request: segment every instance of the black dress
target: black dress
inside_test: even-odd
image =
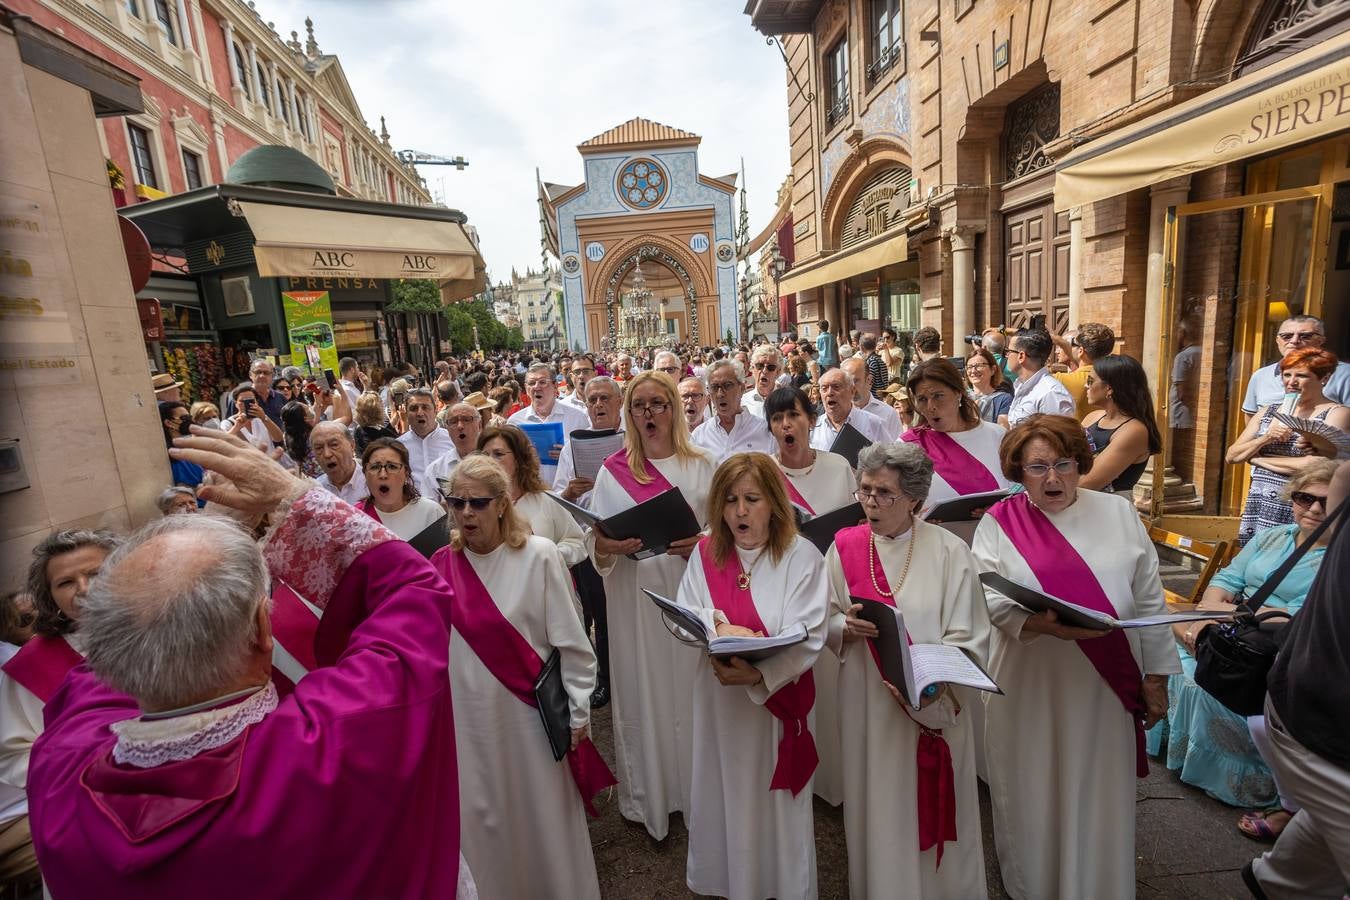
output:
[[[1130,464],[1111,483],[1106,489],[1115,493],[1127,493],[1131,491],[1142,475],[1148,463],[1146,459],[1141,462]],[[1084,427],[1095,456],[1099,455],[1107,447],[1117,431],[1125,424],[1134,419],[1127,419],[1126,422],[1112,429],[1101,428],[1096,422]]]

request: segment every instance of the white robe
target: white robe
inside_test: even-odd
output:
[[[656,607],[641,591],[643,587],[673,600],[687,565],[678,555],[668,554],[640,561],[594,554],[592,559],[605,584],[610,652],[612,709],[620,811],[625,818],[643,824],[654,839],[661,840],[667,835],[670,813],[688,810],[692,753],[692,696],[689,686],[701,661],[699,653],[673,637]],[[701,452],[697,459],[669,458],[651,461],[670,483],[679,488],[701,524],[705,524],[707,497],[714,470],[711,461]],[[591,510],[606,518],[637,504],[605,468],[600,469],[593,491]]]
[[[515,503],[515,507],[529,522],[534,533],[551,541],[558,547],[565,565],[569,568],[585,559],[588,555],[584,532],[573,516],[543,492],[535,492],[522,495]]]
[[[817,694],[815,709],[815,740],[820,761],[813,783],[815,794],[836,807],[843,801],[843,789],[839,723],[836,700],[840,660],[832,653],[823,653],[818,656],[814,669]],[[856,477],[844,456],[817,450],[815,463],[805,469],[789,469],[779,464],[789,480],[816,513],[823,514],[855,502],[853,495],[857,488]]]
[[[858,900],[898,897],[948,898],[962,900],[987,896],[972,724],[968,711],[982,699],[979,691],[948,685],[940,699],[920,712],[903,710],[885,687],[867,645],[863,641],[843,642],[843,627],[850,596],[836,546],[825,556],[833,598],[829,645],[841,658],[838,697],[844,779],[844,815],[851,897]],[[940,643],[960,647],[982,665],[987,664],[991,627],[974,560],[965,544],[945,530],[919,521],[912,530],[894,538],[876,538],[877,557],[892,591],[899,583],[913,534],[918,539],[908,573],[895,598],[913,643]],[[957,841],[944,844],[942,863],[938,867],[936,847],[920,852],[917,813],[916,751],[921,731],[911,717],[941,731],[951,753],[955,789]]]
[[[391,513],[383,512],[375,509],[380,521],[401,540],[409,541],[447,513],[440,504],[424,495],[408,503],[398,511]]]
[[[1076,643],[1020,632],[1029,612],[994,590],[985,591],[995,627],[990,673],[1006,694],[986,698],[986,749],[998,855],[1005,885],[1012,896],[1022,898],[1132,898],[1135,893],[1135,738],[1131,717]],[[1162,613],[1165,607],[1156,554],[1134,506],[1126,498],[1080,488],[1072,506],[1046,515],[1090,567],[1120,618]],[[994,519],[986,515],[977,528],[973,550],[982,571],[994,570],[1015,582],[1039,589],[1040,583]],[[1171,630],[1157,627],[1124,631],[1143,674],[1168,674],[1182,671]]]
[[[510,693],[483,663],[457,630],[451,631],[450,668],[460,789],[461,848],[483,898],[599,898],[599,889],[582,800],[566,761],[554,761],[537,710]],[[589,698],[597,677],[594,653],[570,601],[569,580],[555,545],[535,535],[518,551],[503,545],[488,555],[464,553],[501,612],[544,660],[558,647],[573,729],[590,722]]]
[[[808,628],[808,640],[756,664],[764,679],[753,687],[725,686],[718,682],[707,658],[701,659],[692,685],[694,700],[693,790],[688,814],[689,844],[686,873],[687,885],[694,893],[743,900],[815,898],[817,886],[811,789],[809,783],[795,797],[789,789],[769,790],[784,726],[764,706],[771,694],[812,667],[824,644],[829,608],[829,592],[822,558],[815,546],[799,535],[781,560],[759,559],[760,551],[736,551],[743,571],[750,572],[752,597],[767,634],[775,634],[799,621]],[[699,611],[710,628],[726,618],[709,595],[700,554],[693,554],[679,589],[679,603]]]
[[[0,783],[18,789],[26,789],[29,761],[33,744],[44,731],[44,701],[5,673],[0,671]],[[76,631],[64,636],[68,644],[78,652],[82,652],[82,643]]]

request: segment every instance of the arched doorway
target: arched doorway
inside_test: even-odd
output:
[[[685,341],[697,344],[700,338],[697,287],[685,265],[665,248],[655,244],[641,244],[625,255],[614,268],[605,283],[603,298],[605,321],[603,338],[610,347],[626,349]]]

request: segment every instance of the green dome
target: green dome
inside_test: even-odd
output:
[[[306,192],[336,195],[335,185],[329,174],[317,163],[301,152],[291,147],[276,145],[263,145],[250,149],[237,159],[228,171],[225,179],[226,183],[279,188]]]

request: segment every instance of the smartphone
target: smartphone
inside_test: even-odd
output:
[[[324,375],[330,390],[335,390],[338,385],[338,379],[332,370],[324,369]]]

